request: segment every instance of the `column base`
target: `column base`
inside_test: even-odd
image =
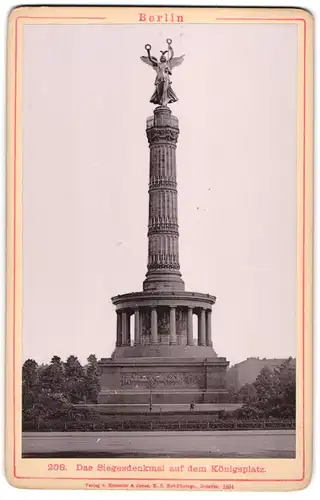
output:
[[[143,283],[143,291],[154,291],[158,290],[165,291],[185,291],[185,286],[184,281],[182,280],[180,272],[174,272],[174,273],[159,271],[151,271],[146,274],[146,278]]]

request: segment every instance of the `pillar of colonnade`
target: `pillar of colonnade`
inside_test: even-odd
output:
[[[142,341],[141,328],[141,313],[139,308],[134,309],[117,311],[117,338],[116,343],[117,347],[124,346],[130,346],[132,338],[130,316],[134,314],[134,333],[133,341],[134,345],[141,345]],[[194,346],[193,331],[193,314],[198,315],[198,346],[212,346],[211,313],[213,312],[209,309],[197,309],[196,312],[190,306],[187,311],[187,346]],[[158,319],[157,306],[151,309],[151,344],[156,346],[159,342],[158,331]],[[177,345],[176,316],[176,307],[170,307],[169,321],[170,333],[170,345]]]

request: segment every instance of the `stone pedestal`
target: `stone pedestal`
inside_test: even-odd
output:
[[[173,358],[169,357],[131,358],[102,359],[100,363],[101,373],[101,391],[99,397],[99,404],[120,404],[124,405],[137,404],[174,404],[207,403],[216,404],[228,402],[228,394],[225,388],[225,373],[228,363],[225,358],[206,358],[202,360],[190,357],[194,353],[185,351],[185,357]]]

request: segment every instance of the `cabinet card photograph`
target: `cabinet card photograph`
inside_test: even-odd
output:
[[[313,62],[313,18],[302,9],[163,8],[141,7],[23,7],[14,9],[8,19],[7,192],[7,479],[15,486],[25,488],[240,490],[293,490],[305,488],[311,477],[312,352]]]

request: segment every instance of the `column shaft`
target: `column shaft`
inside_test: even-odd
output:
[[[198,334],[198,345],[201,346],[205,346],[206,338],[206,331],[205,314],[205,310],[203,309],[202,308],[199,315]]]
[[[136,309],[135,312],[135,320],[134,343],[136,345],[140,345],[140,313],[139,309]]]
[[[171,307],[170,310],[170,344],[176,344],[177,340],[176,335],[176,309],[175,307]]]
[[[158,333],[157,316],[157,312],[156,308],[152,308],[151,311],[151,343],[153,344],[157,344],[158,342]]]
[[[206,342],[207,346],[212,346],[212,341],[211,334],[212,336],[211,325],[211,317],[212,311],[208,309],[206,315]]]
[[[188,307],[187,329],[187,345],[192,346],[193,344],[193,309]]]
[[[117,322],[116,331],[117,335],[116,340],[116,346],[118,347],[122,345],[121,330],[121,313],[119,312],[117,312]]]
[[[130,346],[131,344],[131,314],[129,311],[127,314],[127,345]]]
[[[174,168],[177,142],[179,134],[178,121],[169,108],[164,106],[155,107],[153,118],[147,118],[147,136],[150,148],[149,192],[148,261],[146,279],[143,284],[143,290],[155,290],[169,287],[173,290],[184,290],[184,282],[182,281],[179,262],[178,241],[179,236],[177,212],[175,208],[177,204],[177,190],[176,173]]]
[[[127,313],[124,311],[123,310],[121,317],[122,317],[121,322],[121,332],[122,342],[122,346],[126,346],[127,344],[127,325],[128,327],[127,318]]]

